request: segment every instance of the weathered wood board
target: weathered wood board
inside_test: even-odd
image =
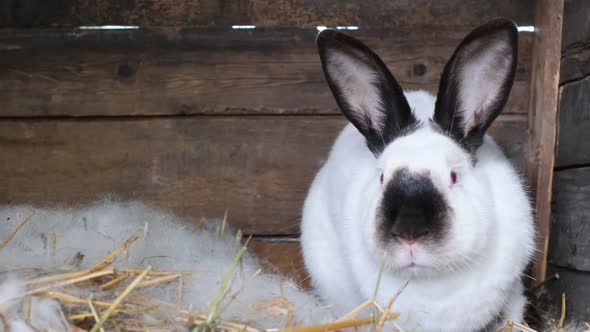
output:
[[[560,71],[560,103],[558,141],[556,160],[556,167],[561,168],[582,167],[590,164],[590,146],[586,142],[590,142],[590,19],[590,2],[583,0],[570,0],[565,2],[563,32],[563,44]]]
[[[311,281],[305,269],[299,241],[296,239],[283,240],[275,238],[269,239],[260,238],[254,239],[249,243],[248,248],[253,252],[262,257],[269,263],[273,265],[284,275],[288,276],[298,285],[304,288],[311,288]]]
[[[590,20],[588,20],[590,13],[590,2],[586,0],[567,0],[564,2],[563,19],[562,47],[563,51],[573,49],[584,44],[584,41],[590,40]],[[563,76],[563,72],[560,74]],[[563,54],[565,59],[565,54]]]
[[[85,204],[110,194],[126,199],[140,199],[149,204],[168,209],[182,216],[201,217],[220,217],[227,207],[233,223],[247,234],[297,234],[302,203],[313,176],[325,159],[336,135],[346,122],[342,116],[244,116],[238,117],[192,116],[186,117],[109,118],[48,119],[44,120],[26,119],[0,120],[0,152],[3,160],[0,164],[0,204],[31,203],[48,206]],[[524,147],[527,135],[527,122],[524,116],[500,116],[490,131],[520,169],[524,169],[525,158]]]
[[[561,91],[559,122],[559,130],[556,163],[556,167],[565,167],[590,165],[590,77],[564,84],[560,89]]]
[[[273,29],[246,31],[208,29],[115,31],[56,30],[0,31],[0,117],[95,116],[207,114],[339,114],[324,78],[315,45],[316,29]],[[349,31],[379,53],[405,89],[424,89],[436,93],[441,72],[448,58],[464,36],[465,31],[455,29],[415,30],[406,28],[395,31]],[[530,82],[531,33],[521,34],[518,73],[505,113],[527,113]]]
[[[82,1],[8,0],[0,2],[0,29],[0,48],[0,189],[0,203],[32,203],[45,206],[86,204],[110,194],[123,199],[138,199],[184,216],[220,217],[227,207],[233,224],[249,234],[280,235],[297,234],[302,203],[311,180],[325,158],[339,129],[345,124],[324,81],[314,43],[317,26],[357,26],[359,30],[346,32],[364,41],[382,57],[404,88],[436,91],[443,66],[458,43],[472,28],[494,17],[510,17],[520,25],[533,25],[535,0],[451,0],[447,1],[313,0],[194,0]],[[526,148],[531,81],[533,35],[521,32],[517,78],[504,114],[490,130],[516,165],[524,174],[528,154]],[[298,243],[263,239],[252,241],[251,248],[308,287]],[[77,26],[104,25],[140,25],[139,30],[113,31],[77,30]],[[230,30],[234,24],[256,24],[256,30]]]
[[[325,0],[321,1],[307,0],[235,0],[231,1],[215,0],[148,0],[126,1],[104,0],[53,1],[39,0],[5,0],[0,3],[0,27],[5,26],[27,27],[36,26],[65,26],[119,24],[129,24],[145,26],[228,26],[236,24],[252,24],[262,27],[277,26],[314,27],[319,24],[328,25],[355,25],[364,28],[390,28],[402,25],[421,27],[425,25],[436,26],[463,25],[472,26],[493,18],[501,16],[514,18],[519,24],[527,25],[532,23],[534,0],[521,0],[517,1],[503,0],[490,1],[482,0],[453,0],[439,1],[423,0],[401,1],[361,0]]]
[[[590,272],[590,167],[585,167],[556,171],[554,175],[552,213],[551,241],[549,261],[554,265]]]
[[[545,278],[551,215],[551,193],[553,170],[555,162],[555,150],[558,121],[559,77],[564,0],[538,0],[536,4],[535,29],[533,47],[531,87],[529,107],[529,125],[528,166],[527,173],[529,185],[533,188],[533,195],[537,230],[536,237],[537,250],[534,259],[535,263],[532,272],[536,283],[542,283]]]
[[[585,0],[565,0],[564,9],[560,74],[560,96],[558,130],[551,208],[551,223],[550,244],[548,252],[548,260],[550,264],[549,276],[558,271],[561,279],[551,281],[546,284],[545,301],[548,306],[544,310],[553,313],[555,318],[559,319],[561,308],[561,293],[566,292],[567,314],[567,321],[588,321],[590,310],[590,240],[590,166],[590,104],[590,87],[588,75],[590,74],[590,16],[590,2]]]
[[[560,84],[564,84],[581,80],[588,77],[590,74],[590,43],[579,42],[570,45],[562,51],[562,55],[560,67]],[[590,15],[590,9],[589,9],[587,15]],[[588,40],[590,40],[590,31],[589,33]]]

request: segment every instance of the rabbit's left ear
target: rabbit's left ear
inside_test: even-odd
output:
[[[458,47],[445,67],[441,80],[435,108],[434,121],[472,154],[483,142],[483,136],[495,118],[499,115],[507,100],[513,83],[517,61],[517,55],[518,33],[516,25],[510,20],[498,19],[481,26],[470,33]]]
[[[400,86],[381,59],[371,50],[359,40],[330,29],[325,29],[317,36],[317,44],[323,70],[329,86],[340,109],[352,124],[365,136],[368,148],[376,155],[380,154],[388,143],[409,129],[417,125],[417,121],[413,114]]]

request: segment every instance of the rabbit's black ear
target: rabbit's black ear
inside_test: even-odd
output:
[[[434,121],[471,153],[475,152],[482,143],[485,132],[502,110],[508,98],[513,83],[517,61],[517,55],[518,33],[516,25],[510,20],[498,19],[481,26],[470,33],[458,47],[445,67],[442,76],[435,108]]]
[[[328,29],[321,32],[317,38],[317,44],[325,77],[340,109],[348,119],[366,138],[369,149],[376,155],[380,154],[386,145],[407,128],[417,124],[401,88],[381,59],[365,45],[356,39],[333,30]]]

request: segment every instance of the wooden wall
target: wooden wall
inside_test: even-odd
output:
[[[297,241],[281,242],[280,238],[297,236],[301,205],[313,176],[324,160],[337,132],[345,124],[324,81],[314,43],[316,26],[355,25],[360,30],[348,32],[378,51],[404,88],[436,90],[439,76],[448,57],[466,33],[479,24],[498,16],[510,17],[523,26],[533,24],[534,1],[487,0],[411,1],[346,0],[253,0],[227,1],[215,0],[85,1],[5,0],[0,5],[0,156],[0,204],[32,203],[45,206],[86,204],[110,194],[123,199],[138,199],[187,217],[219,217],[228,208],[231,223],[245,232],[260,237],[259,251],[269,256],[269,247],[296,254]],[[521,32],[518,71],[508,106],[491,131],[519,169],[525,173],[528,153],[526,149],[530,92],[532,35]],[[139,30],[81,30],[76,27],[108,24],[139,25]],[[231,30],[233,24],[255,24],[256,30]],[[298,259],[283,264],[283,270],[302,265]]]
[[[572,320],[590,321],[590,315],[590,19],[590,2],[583,0],[565,0],[560,85],[560,100],[558,145],[553,186],[553,213],[549,254],[550,274],[559,273],[560,279],[549,284],[548,301],[555,309],[559,311],[562,291],[566,293],[568,313],[568,318]]]

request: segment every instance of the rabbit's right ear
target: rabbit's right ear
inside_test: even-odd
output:
[[[517,27],[512,21],[504,19],[497,19],[479,27],[468,34],[458,47],[445,67],[441,79],[434,115],[434,121],[469,152],[474,153],[483,143],[483,139],[486,131],[501,112],[508,98],[514,79],[517,62],[518,32]]]
[[[417,120],[413,115],[401,88],[391,73],[380,58],[365,45],[359,41],[351,37],[330,29],[325,29],[317,36],[317,45],[326,79],[340,109],[348,119],[366,138],[368,147],[375,155],[379,155],[386,145],[408,128],[417,124]]]

